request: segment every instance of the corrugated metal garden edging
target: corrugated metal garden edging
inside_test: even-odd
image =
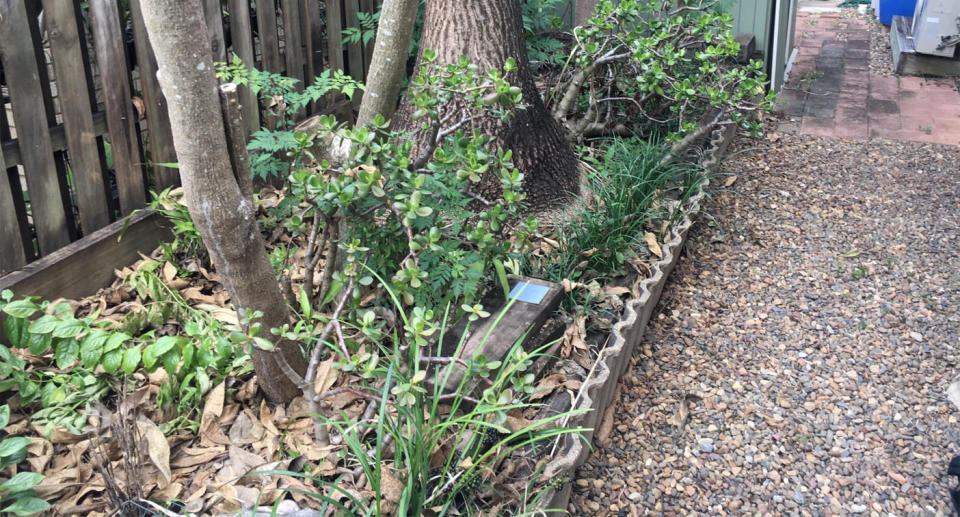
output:
[[[653,265],[651,276],[640,283],[640,296],[627,301],[620,321],[613,326],[608,344],[600,353],[573,401],[573,410],[590,410],[576,415],[564,424],[568,427],[592,429],[582,436],[564,435],[561,443],[544,470],[543,476],[548,479],[569,479],[562,487],[547,494],[541,499],[541,508],[562,512],[567,508],[576,469],[585,462],[590,453],[586,444],[590,442],[606,410],[614,398],[619,379],[629,364],[634,350],[643,338],[647,324],[658,302],[669,275],[676,264],[690,228],[699,212],[709,180],[705,179],[695,195],[690,198],[683,216],[671,230],[669,241],[662,246],[663,258]],[[735,125],[714,128],[702,164],[706,173],[714,169],[735,134]]]

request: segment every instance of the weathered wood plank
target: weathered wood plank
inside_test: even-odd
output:
[[[346,45],[347,51],[347,71],[352,77],[358,81],[364,81],[363,49],[360,43],[349,43]],[[359,8],[359,4],[358,0],[344,0],[345,24],[345,28],[359,28],[362,32],[357,15]],[[362,96],[359,95],[354,97],[354,104],[358,105]],[[342,38],[342,33],[338,36]]]
[[[249,71],[255,64],[255,57],[249,5],[249,0],[229,0],[228,8],[230,15],[230,29],[233,52],[241,59]],[[239,89],[241,108],[246,126],[248,135],[258,130],[260,125],[257,99],[255,94],[248,87],[244,86]]]
[[[102,162],[93,120],[92,82],[85,64],[89,63],[86,52],[87,47],[83,33],[79,28],[80,15],[77,3],[60,0],[43,0],[46,27],[58,82],[61,110],[70,166],[76,193],[82,231],[88,234],[110,223],[103,173],[106,165]]]
[[[51,252],[69,243],[68,219],[63,200],[63,195],[48,131],[50,107],[44,93],[49,87],[45,64],[41,64],[35,50],[39,37],[37,27],[28,15],[23,0],[0,0],[0,50],[11,102],[21,156],[24,162],[34,224],[42,253]]]
[[[300,16],[301,12],[300,5],[300,0],[281,0],[283,23],[284,39],[285,43],[284,52],[286,71],[285,75],[297,79],[295,87],[297,91],[303,91],[304,85],[304,64],[303,33]],[[300,108],[295,115],[295,119],[300,120],[305,116],[305,110]]]
[[[485,296],[481,303],[491,316],[472,323],[467,330],[468,318],[464,317],[446,332],[437,355],[443,357],[456,357],[460,359],[470,359],[482,354],[489,361],[502,360],[518,341],[526,336],[529,340],[524,342],[524,348],[528,351],[537,344],[530,342],[551,315],[555,313],[562,299],[564,291],[562,285],[537,279],[523,278],[512,280],[510,298],[514,300],[511,305],[499,290]],[[446,379],[443,394],[456,391],[466,371],[460,364],[450,363],[435,369],[432,376],[428,377],[428,386],[433,386],[437,379]]]
[[[146,196],[144,184],[141,153],[138,140],[136,123],[137,118],[131,98],[130,80],[124,45],[124,32],[120,24],[120,16],[117,6],[117,0],[90,0],[89,5],[94,42],[103,90],[105,108],[119,196],[121,213],[126,215],[145,205]]]
[[[302,2],[303,10],[302,18],[304,26],[306,75],[306,85],[312,85],[315,79],[323,70],[323,22],[318,3],[309,1]]]
[[[286,75],[299,80],[299,87],[303,87],[304,73],[303,33],[301,23],[301,17],[300,0],[281,0],[285,46],[285,55]]]
[[[210,41],[213,58],[214,61],[226,61],[226,48],[222,18],[221,4],[220,0],[202,0],[204,15]]]
[[[6,165],[0,155],[0,274],[22,267],[26,262],[23,243],[19,229],[20,225],[16,211],[14,198]]]
[[[364,78],[366,74],[371,62],[373,51],[375,47],[375,37],[365,44],[361,43],[363,46],[364,68]],[[360,10],[370,15],[372,15],[377,12],[377,0],[360,0]]]
[[[277,21],[274,0],[256,0],[256,5],[258,34],[261,47],[261,57],[262,63],[260,68],[272,72],[278,73],[282,72],[282,66],[280,58],[278,45],[279,39],[277,28]]]
[[[8,167],[23,165],[22,157],[19,147],[19,143],[17,139],[9,137],[9,133],[4,133],[3,140],[0,144],[4,161]],[[49,127],[49,133],[52,147],[54,152],[68,149],[65,129],[62,124]],[[93,120],[95,137],[107,134],[106,116],[104,112],[100,111],[93,114]]]
[[[141,88],[143,93],[148,133],[147,140],[150,151],[151,172],[153,176],[153,183],[157,191],[179,184],[179,174],[177,169],[156,165],[163,163],[171,163],[177,161],[169,119],[166,100],[160,88],[156,75],[158,67],[143,21],[140,6],[141,0],[131,0],[130,7]]]
[[[148,255],[162,242],[174,238],[164,218],[151,210],[143,210],[100,229],[50,254],[0,278],[0,289],[10,289],[18,296],[26,295],[39,296],[45,299],[65,298],[76,299],[93,294],[100,288],[109,284],[114,278],[114,271],[132,263],[138,259],[138,251]]]
[[[342,22],[342,0],[330,0],[326,2],[326,22],[328,42],[328,58],[330,68],[334,70],[344,70],[342,31],[343,27]]]
[[[0,176],[9,180],[8,182],[14,204],[13,207],[19,226],[18,230],[23,247],[26,263],[36,259],[37,251],[32,230],[29,223],[19,168],[12,165],[5,160],[7,169],[2,173],[6,176]],[[0,116],[0,139],[11,140],[11,133],[7,116]],[[13,143],[15,148],[17,143],[14,139]],[[19,148],[16,153],[19,157]]]

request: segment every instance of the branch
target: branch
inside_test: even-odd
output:
[[[385,0],[382,5],[372,58],[368,69],[366,84],[358,115],[356,127],[368,126],[378,114],[388,119],[392,116],[397,104],[397,100],[406,69],[406,60],[418,7],[418,0]]]
[[[664,166],[674,159],[677,155],[687,149],[695,141],[713,128],[724,114],[724,110],[719,110],[717,114],[707,123],[702,125],[696,130],[688,134],[681,140],[672,145],[667,155],[662,158],[657,166]]]

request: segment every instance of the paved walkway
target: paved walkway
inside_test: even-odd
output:
[[[867,21],[850,13],[818,13],[800,12],[796,26],[796,42],[798,54],[787,84],[778,101],[777,110],[788,116],[788,121],[780,126],[782,130],[820,136],[860,139],[879,138],[955,145],[960,144],[960,94],[954,79],[882,75],[870,70],[870,27]]]

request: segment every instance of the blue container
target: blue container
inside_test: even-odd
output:
[[[916,4],[916,0],[880,0],[879,11],[879,19],[883,25],[890,26],[892,22],[892,16],[897,15],[911,17],[913,16]]]

